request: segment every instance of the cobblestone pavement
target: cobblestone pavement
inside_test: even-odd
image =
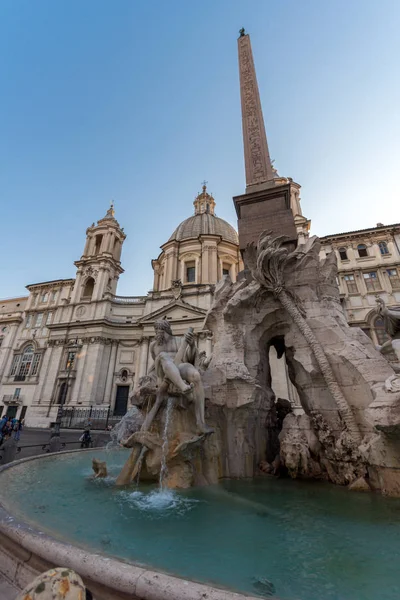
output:
[[[0,573],[0,600],[15,600],[15,599],[17,595],[20,590],[16,587],[8,582]]]

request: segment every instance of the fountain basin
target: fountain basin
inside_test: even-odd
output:
[[[0,470],[0,486],[3,505],[0,526],[0,566],[23,587],[38,573],[55,565],[70,567],[80,573],[98,598],[165,600],[217,599],[226,600],[273,596],[285,600],[368,600],[394,600],[400,593],[398,574],[398,542],[400,531],[400,500],[371,494],[355,493],[327,484],[267,479],[223,482],[218,486],[187,490],[183,492],[159,491],[155,486],[141,485],[137,490],[116,488],[113,481],[128,454],[125,450],[108,453],[90,450],[83,452],[71,452],[19,461]],[[91,459],[94,455],[107,462],[111,478],[95,481],[91,480]]]
[[[99,455],[99,451],[87,450],[73,450],[40,457],[28,457],[0,467],[0,488],[1,492],[0,515],[0,572],[22,589],[39,574],[55,566],[63,566],[71,568],[79,573],[97,600],[197,600],[202,597],[211,600],[258,600],[250,596],[236,593],[172,576],[131,562],[123,561],[104,555],[98,554],[72,544],[64,542],[43,531],[37,524],[24,519],[18,510],[11,509],[5,489],[10,483],[9,477],[18,477],[17,471],[30,469],[32,464],[36,465],[47,460],[59,461],[62,455],[86,455],[87,464],[90,464],[91,455]],[[46,493],[52,492],[47,488]],[[26,495],[30,495],[27,488]]]

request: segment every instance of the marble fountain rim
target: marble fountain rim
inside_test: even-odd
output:
[[[71,568],[81,575],[90,589],[90,581],[101,586],[101,598],[113,598],[115,593],[132,599],[151,600],[199,600],[205,598],[209,600],[259,600],[259,598],[193,581],[142,566],[131,561],[126,561],[98,553],[88,551],[79,546],[58,540],[50,535],[42,532],[31,525],[15,517],[3,503],[0,497],[0,572],[8,578],[13,578],[22,589],[42,571],[34,568],[42,561],[51,565],[41,569],[43,571],[54,566]],[[76,449],[25,458],[0,466],[0,479],[3,472],[18,465],[36,460],[45,460],[52,457],[79,452],[94,453],[100,449]],[[9,541],[14,549],[11,554]],[[15,548],[21,553],[15,552]]]

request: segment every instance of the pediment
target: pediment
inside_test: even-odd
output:
[[[195,320],[199,321],[203,320],[207,312],[205,309],[198,308],[180,300],[176,300],[167,305],[164,306],[156,311],[143,316],[138,322],[143,325],[148,324],[152,324],[155,320],[166,318],[172,322],[188,321]]]

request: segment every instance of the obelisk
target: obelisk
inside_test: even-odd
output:
[[[291,192],[292,180],[285,178],[281,178],[272,167],[265,128],[250,39],[242,28],[238,42],[239,66],[244,152],[246,181],[246,190],[245,194],[233,198],[238,219],[239,242],[242,253],[249,243],[257,243],[260,234],[265,230],[270,230],[275,233],[287,235],[290,242],[296,243],[297,239],[294,217],[291,207]]]

